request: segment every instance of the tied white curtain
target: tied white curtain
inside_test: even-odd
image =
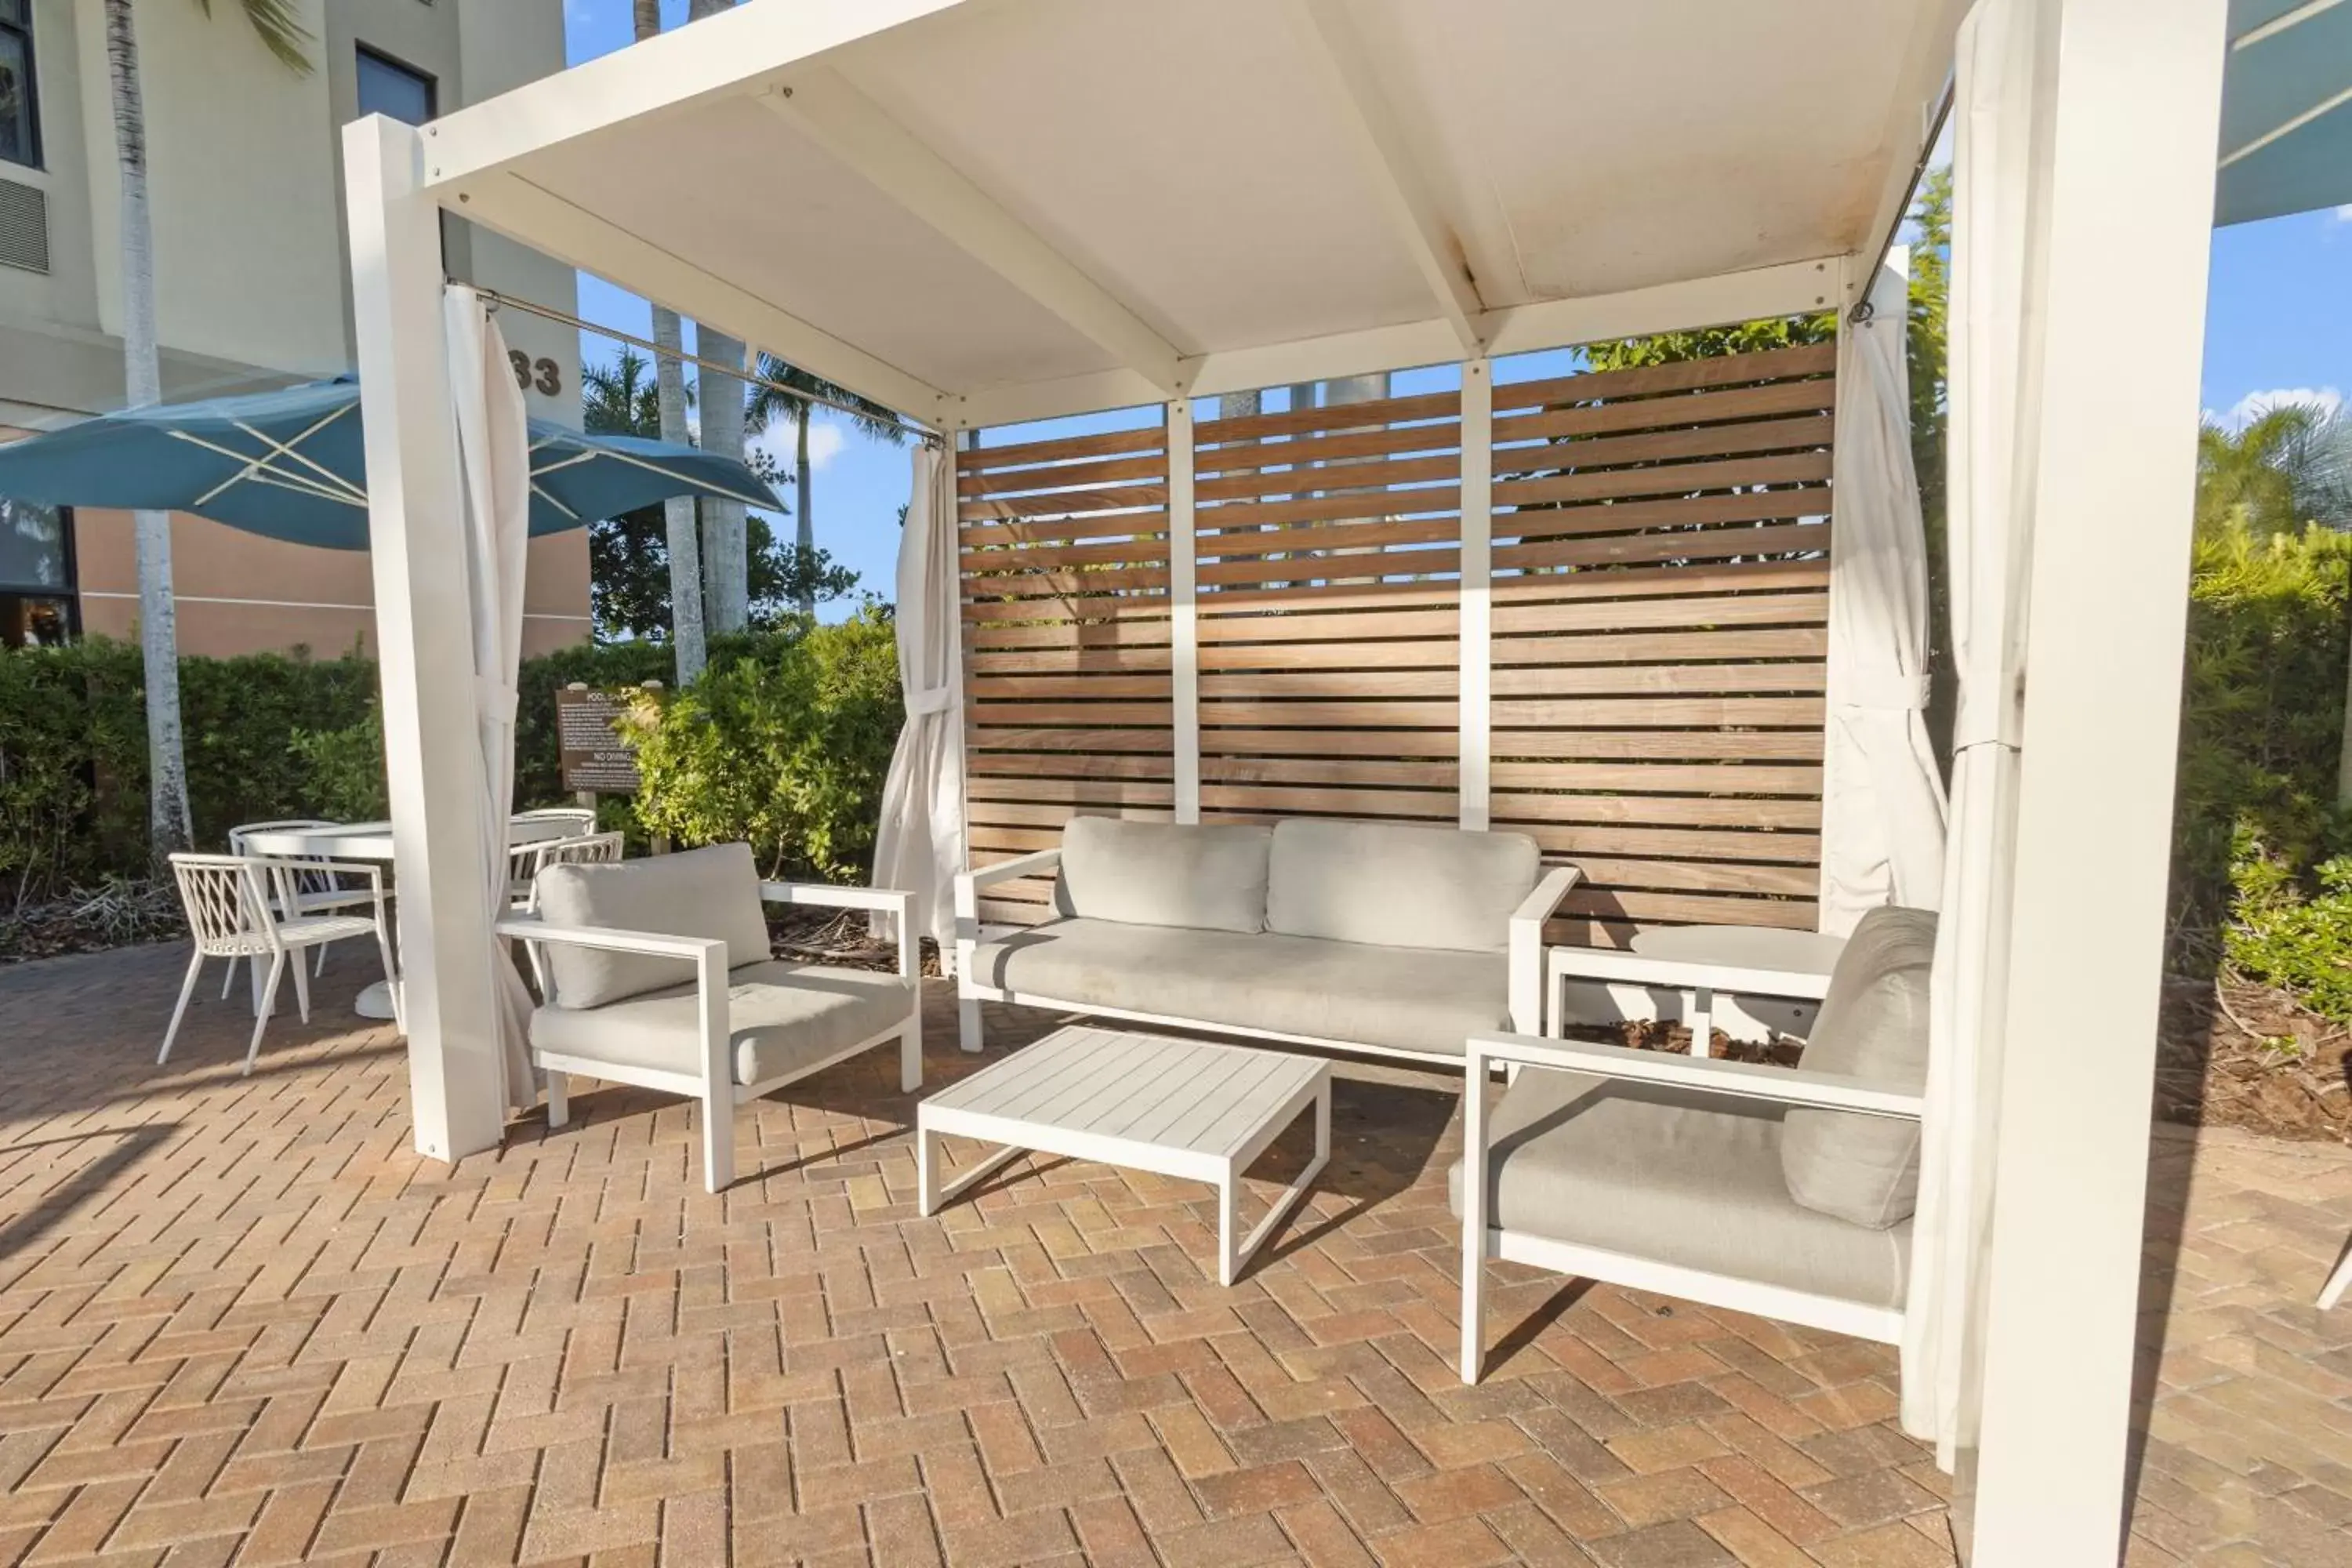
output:
[[[2019,479],[2032,468],[2019,408],[2032,405],[2021,303],[2040,242],[2032,152],[2037,44],[2032,6],[2014,0],[1979,0],[1958,33],[1955,111],[1955,194],[1949,336],[1949,550],[1953,644],[1961,686],[1956,723],[1950,837],[1931,996],[1931,1054],[1903,1362],[1901,1423],[1915,1437],[1935,1440],[1945,1469],[1975,1440],[1967,1391],[1990,1237],[1993,1134],[2000,1076],[1999,1024],[2007,991],[2006,959],[2021,714],[2021,672],[2030,519]]]
[[[1869,909],[1890,903],[1931,910],[1939,907],[1947,802],[1923,716],[1927,699],[1927,545],[1911,454],[1905,342],[1908,303],[1902,276],[1890,269],[1873,281],[1870,316],[1841,331],[1835,431],[1835,528],[1828,647],[1829,711],[1825,733],[1822,931],[1846,936]]]
[[[514,738],[530,486],[526,410],[501,332],[474,289],[452,284],[444,298],[454,408],[460,448],[478,713],[486,795],[481,850],[485,896],[491,921],[507,919],[509,904],[509,833],[513,795]],[[520,1110],[536,1103],[540,1089],[528,1056],[527,1027],[531,1001],[504,938],[493,938],[491,960],[509,1108]]]
[[[897,575],[897,648],[907,717],[887,777],[877,843],[873,886],[913,892],[915,933],[901,933],[901,941],[927,933],[939,942],[943,962],[950,962],[954,948],[953,879],[964,869],[966,850],[958,558],[953,463],[949,454],[925,442],[912,452],[912,496],[901,540]]]

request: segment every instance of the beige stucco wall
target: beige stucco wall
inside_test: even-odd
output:
[[[356,52],[361,44],[434,78],[442,112],[562,67],[562,0],[297,0],[318,68],[300,79],[270,58],[231,2],[205,9],[189,0],[138,5],[165,396],[209,396],[341,373],[352,360],[340,163],[341,126],[356,114]],[[41,427],[121,405],[119,202],[100,5],[94,0],[33,0],[44,167],[0,164],[0,177],[40,186],[49,201],[51,274],[0,267],[0,426]],[[183,649],[215,655],[302,643],[329,653],[372,636],[366,556],[276,543],[191,517],[174,523],[174,574]],[[136,607],[127,519],[93,510],[77,515],[83,626],[91,632],[127,634]],[[587,635],[589,590],[584,534],[533,543],[526,647],[535,650]],[[452,220],[448,248],[452,274],[572,312],[577,293],[570,268]],[[509,310],[499,321],[513,347],[558,364],[561,391],[528,397],[534,416],[579,423],[577,333]]]

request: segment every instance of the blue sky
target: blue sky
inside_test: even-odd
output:
[[[2279,397],[2334,402],[2352,390],[2352,206],[2220,230],[2215,232],[2201,403],[2210,416],[2228,422]],[[852,434],[844,424],[820,414],[812,426],[817,543],[860,574],[866,589],[887,595],[894,577],[898,509],[907,500],[908,453]],[[625,46],[631,39],[630,0],[565,0],[568,47],[572,64]],[[649,336],[651,314],[645,301],[583,275],[580,289],[583,318]],[[1451,369],[1400,374],[1400,393],[1454,384]],[[1508,380],[1561,372],[1531,357],[1497,370]],[[583,333],[583,353],[591,363],[608,361],[616,350],[612,341]],[[763,437],[788,464],[794,432],[783,426]],[[683,22],[686,0],[662,0],[666,27]],[[2117,246],[2116,266],[2131,265],[2127,237]]]

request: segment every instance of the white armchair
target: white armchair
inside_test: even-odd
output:
[[[748,846],[730,845],[638,861],[551,866],[538,878],[539,913],[503,920],[497,930],[540,952],[549,994],[530,1017],[532,1062],[547,1073],[550,1125],[560,1128],[568,1117],[568,1079],[574,1074],[690,1096],[702,1102],[705,1187],[715,1194],[734,1179],[734,1108],[877,1046],[898,1043],[902,1091],[919,1088],[922,1068],[919,948],[910,940],[913,895],[901,891],[755,880]],[[902,940],[895,975],[771,959],[761,907],[768,901],[877,910],[894,916]]]
[[[1464,1226],[1462,1376],[1475,1383],[1483,1368],[1484,1261],[1491,1257],[1886,1342],[1900,1342],[1907,1297],[1910,1226],[1926,1104],[1927,1011],[1935,917],[1890,908],[1865,918],[1830,978],[1674,967],[1682,984],[1823,998],[1804,1067],[1793,1068],[1505,1034],[1475,1035],[1467,1041],[1465,1155],[1451,1173],[1451,1199]],[[1595,952],[1591,977],[1654,984],[1655,960]],[[1497,1108],[1480,1091],[1490,1063],[1521,1069]]]

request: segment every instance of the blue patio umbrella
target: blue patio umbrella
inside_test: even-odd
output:
[[[349,375],[268,393],[130,410],[97,417],[45,436],[0,447],[0,495],[47,504],[189,512],[272,538],[328,548],[360,550],[368,547],[366,481],[358,381]],[[781,500],[745,464],[677,444],[622,436],[581,434],[542,420],[530,422],[531,494],[530,533],[558,532],[677,496],[730,498],[756,508],[781,510]]]

